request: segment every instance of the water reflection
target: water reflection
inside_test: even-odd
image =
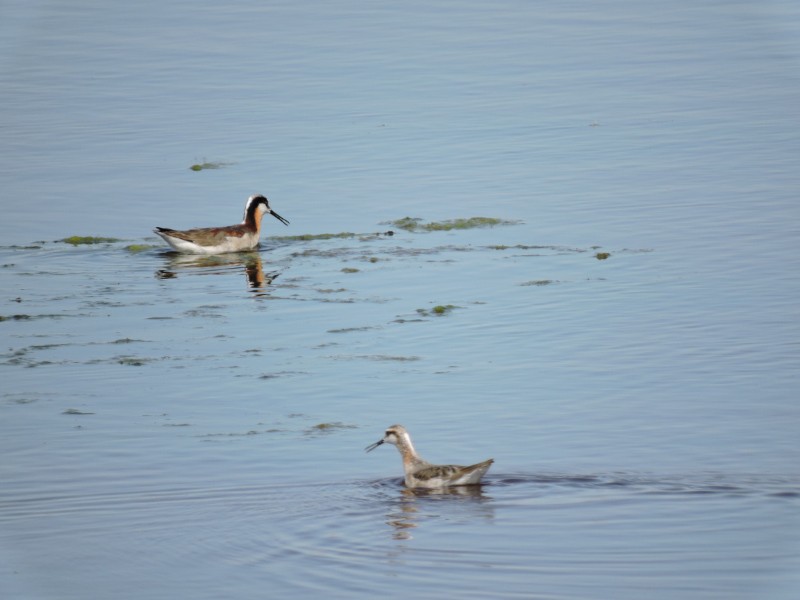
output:
[[[449,517],[463,520],[490,519],[494,518],[494,511],[490,503],[491,497],[486,495],[482,485],[471,485],[434,489],[401,489],[398,500],[387,514],[386,523],[393,528],[392,537],[397,540],[408,540],[413,538],[413,529],[423,525],[428,518],[440,518],[442,512],[447,512]]]
[[[191,255],[174,252],[164,252],[166,267],[156,271],[155,276],[159,279],[171,279],[176,278],[182,273],[197,275],[219,275],[228,274],[232,271],[244,270],[248,286],[252,290],[258,295],[266,290],[275,278],[280,274],[276,271],[272,272],[264,272],[261,256],[258,252],[250,252],[213,255]]]

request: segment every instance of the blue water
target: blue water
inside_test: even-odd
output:
[[[800,590],[800,309],[800,224],[796,198],[800,183],[800,11],[793,2],[728,3],[533,2],[207,3],[201,1],[125,5],[5,3],[0,20],[0,318],[0,592],[25,599],[325,597],[609,598],[796,598]],[[259,252],[209,259],[172,256],[150,230],[235,223],[249,193],[264,193],[291,227],[269,218]],[[419,494],[402,488],[400,460],[392,448],[362,453],[393,422],[407,426],[423,456],[434,462],[496,461],[482,488]],[[408,233],[389,222],[408,216],[429,222],[483,215],[510,221],[496,227]],[[112,236],[118,242],[74,246],[57,241],[72,235]],[[285,237],[346,232],[356,235],[329,239]],[[436,304],[456,307],[441,317],[431,312]],[[218,169],[190,170],[202,162],[221,163]]]

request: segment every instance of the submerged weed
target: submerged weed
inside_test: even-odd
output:
[[[305,435],[310,436],[333,433],[333,432],[346,429],[354,429],[358,426],[339,422],[324,422],[315,425],[309,428],[305,431]]]
[[[209,162],[205,161],[201,163],[193,164],[190,168],[190,170],[197,171],[219,169],[230,165],[234,163],[224,162],[223,161]]]
[[[521,286],[543,286],[552,284],[555,281],[546,279],[544,280],[533,280],[522,283]]]
[[[303,234],[302,235],[284,236],[270,236],[270,240],[277,241],[289,242],[294,241],[309,241],[335,239],[347,239],[357,237],[357,234],[349,232],[342,232],[340,233]]]
[[[341,429],[352,429],[357,427],[355,425],[351,425],[345,424],[341,422],[329,422],[327,423],[320,423],[312,427],[313,430],[324,431],[328,430]]]
[[[124,249],[131,253],[138,253],[157,248],[160,248],[160,246],[151,245],[147,244],[133,244],[125,247]]]
[[[150,362],[150,359],[141,358],[128,356],[122,356],[117,359],[117,363],[121,365],[132,366],[144,366],[148,362]]]
[[[499,225],[507,225],[518,224],[519,221],[506,220],[497,218],[485,217],[479,217],[463,218],[434,222],[425,223],[419,218],[405,217],[388,223],[397,228],[412,232],[421,231],[431,232],[434,231],[449,231],[455,229],[466,229],[486,227],[491,227]]]

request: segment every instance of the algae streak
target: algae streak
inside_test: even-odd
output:
[[[434,222],[425,223],[422,219],[418,218],[405,217],[394,221],[389,222],[389,224],[399,229],[412,232],[423,231],[427,232],[440,231],[448,231],[456,229],[467,229],[518,224],[519,221],[506,220],[497,218],[485,217],[479,217],[463,218]]]

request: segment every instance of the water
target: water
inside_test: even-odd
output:
[[[0,176],[3,182],[0,257],[0,591],[12,598],[336,597],[607,598],[796,598],[800,587],[798,348],[798,150],[800,22],[794,3],[681,3],[654,7],[610,1],[598,3],[306,3],[141,3],[125,6],[6,3],[0,23]],[[150,232],[153,226],[183,227],[237,222],[247,195],[264,192],[291,227],[269,220],[260,252],[205,259],[170,255]],[[395,450],[362,453],[393,422],[407,425],[424,457],[435,462],[496,461],[481,488],[440,493],[405,491]],[[409,215],[429,222],[484,215],[513,222],[493,227],[420,233],[386,223]],[[113,236],[118,242],[75,246],[56,241],[72,235]],[[219,169],[189,170],[202,161],[223,163]],[[278,237],[347,233],[330,239]],[[443,316],[431,312],[436,305],[456,307]]]

